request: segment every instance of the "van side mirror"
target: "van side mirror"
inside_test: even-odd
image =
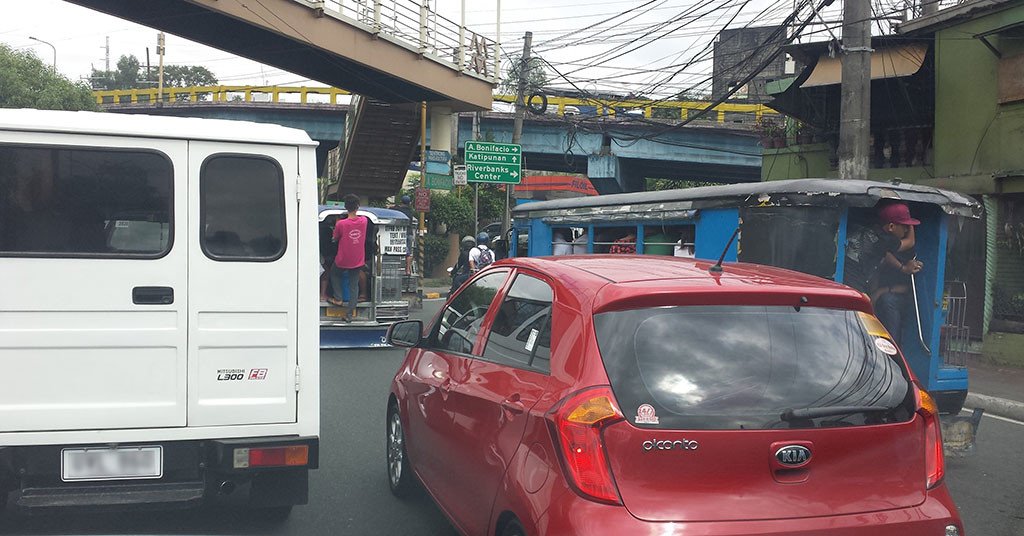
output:
[[[419,345],[422,340],[423,323],[419,320],[407,320],[392,324],[389,328],[387,334],[387,343],[398,347],[414,347]]]

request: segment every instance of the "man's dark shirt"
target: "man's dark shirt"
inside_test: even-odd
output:
[[[869,282],[877,273],[879,286],[889,286],[909,283],[908,275],[902,274],[898,268],[894,268],[883,262],[888,251],[904,262],[914,257],[913,249],[899,253],[900,240],[893,235],[872,227],[861,227],[851,232],[847,242],[844,275],[844,283],[863,292],[870,292]]]

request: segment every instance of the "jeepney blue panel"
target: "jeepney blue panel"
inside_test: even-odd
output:
[[[695,258],[717,260],[728,242],[739,225],[739,208],[726,208],[724,209],[704,209],[700,211],[700,216],[696,222]],[[724,260],[728,262],[735,262],[737,258],[738,239],[730,245]]]
[[[544,222],[539,217],[530,221],[529,252],[529,256],[533,257],[542,256],[548,256],[552,255],[552,247],[553,231],[552,227]]]
[[[372,326],[321,326],[320,331],[320,349],[326,349],[377,348],[390,347],[387,343],[387,325],[374,325]]]
[[[844,210],[840,215],[839,225],[836,240],[837,250],[835,273],[834,280],[841,283],[844,281],[845,271],[845,262],[846,256],[845,251],[847,242],[847,238],[849,214],[849,210]]]

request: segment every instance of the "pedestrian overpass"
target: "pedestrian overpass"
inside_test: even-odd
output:
[[[394,161],[395,155],[412,155],[419,135],[421,102],[427,102],[436,114],[489,109],[500,66],[500,45],[430,10],[427,2],[416,0],[264,0],[251,2],[212,0],[67,0],[72,3],[167,32],[357,94],[343,159],[342,179],[352,191],[398,190],[405,175],[405,166]],[[388,144],[378,143],[382,137],[393,141]]]

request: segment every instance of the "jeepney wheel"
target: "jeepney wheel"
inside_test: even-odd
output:
[[[411,470],[405,446],[404,431],[397,405],[393,401],[388,407],[386,446],[388,483],[392,494],[400,498],[409,496],[415,487],[414,477]]]

